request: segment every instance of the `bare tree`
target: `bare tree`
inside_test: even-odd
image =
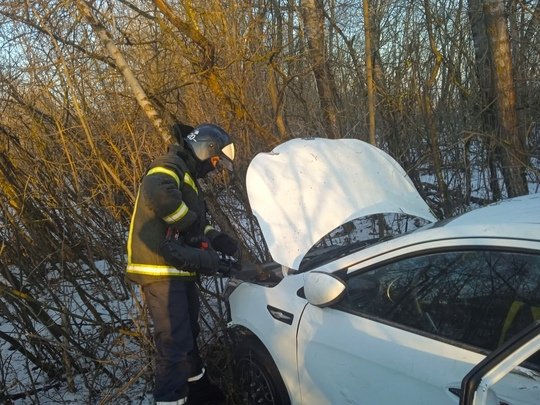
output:
[[[439,139],[438,127],[435,121],[432,98],[433,90],[439,75],[443,57],[438,48],[433,30],[433,26],[432,15],[430,5],[428,0],[424,0],[424,7],[426,22],[426,27],[429,43],[430,50],[434,59],[434,62],[424,86],[421,97],[423,112],[425,119],[428,143],[432,154],[433,168],[441,198],[441,203],[445,215],[449,216],[452,211],[448,194],[448,188],[444,177]]]
[[[375,115],[376,111],[375,84],[373,70],[373,58],[372,43],[373,33],[371,25],[371,13],[368,0],[363,0],[364,32],[365,30],[365,44],[366,76],[368,100],[369,138],[371,144],[376,145],[376,134]]]
[[[338,106],[338,98],[335,89],[335,84],[329,66],[328,55],[326,49],[324,21],[323,3],[319,0],[301,0],[301,6],[302,16],[305,28],[307,41],[309,49],[309,55],[310,61],[316,81],[318,94],[323,115],[323,125],[327,136],[331,138],[337,138],[341,137],[341,125]]]
[[[516,94],[514,82],[510,40],[508,33],[508,24],[505,15],[504,1],[500,0],[484,0],[484,11],[489,44],[493,66],[492,71],[498,115],[498,133],[501,144],[500,149],[502,170],[508,195],[512,197],[528,193],[524,172],[528,159],[525,151],[523,135],[519,133]]]
[[[488,137],[487,141],[491,171],[491,182],[495,199],[500,199],[500,194],[494,161],[498,162],[502,172],[508,196],[514,196],[528,193],[524,172],[528,162],[523,134],[520,135],[516,108],[517,104],[510,43],[503,2],[495,0],[486,0],[482,1],[470,0],[470,14],[478,73],[484,99],[484,111],[483,116],[486,129],[493,129],[495,138]]]

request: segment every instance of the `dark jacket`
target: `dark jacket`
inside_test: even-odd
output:
[[[136,200],[129,231],[127,248],[128,258],[127,275],[129,279],[142,285],[162,279],[180,278],[184,280],[195,280],[198,272],[175,267],[166,261],[160,249],[169,227],[173,231],[178,231],[181,235],[185,232],[204,234],[204,230],[207,225],[204,197],[196,182],[196,164],[194,160],[181,146],[172,145],[166,154],[156,159],[151,165],[141,183]]]

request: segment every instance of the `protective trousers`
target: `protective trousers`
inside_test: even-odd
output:
[[[200,305],[197,284],[193,281],[188,281],[173,279],[153,283],[143,286],[142,290],[154,325],[154,337],[156,349],[154,379],[155,379],[154,396],[155,401],[175,401],[186,397],[188,392],[187,378],[198,375],[202,372],[202,365],[196,340],[200,330],[198,322]]]

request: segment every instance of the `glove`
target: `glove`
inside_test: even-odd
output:
[[[165,239],[160,246],[160,252],[167,263],[181,270],[196,272],[205,275],[213,275],[219,267],[220,261],[218,254],[214,251],[209,249],[204,250],[189,246],[183,243],[181,238],[178,240]]]
[[[205,237],[198,221],[197,221],[190,226],[190,227],[185,230],[180,232],[180,235],[186,245],[199,248],[201,245],[201,243],[207,241],[207,238]]]
[[[234,256],[238,249],[238,245],[237,241],[225,233],[214,230],[207,233],[208,234],[212,247],[216,250],[225,254],[229,256]]]

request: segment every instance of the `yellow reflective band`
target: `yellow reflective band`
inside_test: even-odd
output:
[[[195,276],[198,274],[196,272],[192,272],[180,270],[174,267],[162,265],[154,265],[132,264],[127,265],[127,271],[128,273],[144,275],[157,276],[184,276],[186,277]]]
[[[158,173],[166,174],[174,178],[176,182],[178,187],[180,186],[180,180],[178,175],[172,170],[162,167],[154,167],[148,171],[147,175]],[[184,175],[184,183],[188,184],[198,195],[198,189],[195,182],[188,172],[187,174],[187,171]]]
[[[163,218],[163,220],[169,224],[173,224],[181,219],[187,214],[189,210],[187,205],[183,202],[182,202],[178,208],[171,214]]]
[[[198,194],[198,190],[194,181],[187,171],[184,176],[184,182],[194,189],[194,191]]]
[[[132,237],[134,225],[134,220],[137,210],[139,199],[140,194],[140,190],[139,190],[136,197],[133,212],[131,218],[127,244],[128,262],[132,261],[131,260],[132,254]]]
[[[148,171],[147,175],[158,173],[166,174],[174,178],[176,182],[178,187],[180,186],[180,180],[178,175],[172,170],[162,167],[154,167]]]
[[[215,229],[210,225],[207,225],[204,229],[204,234],[208,233],[210,231]]]

